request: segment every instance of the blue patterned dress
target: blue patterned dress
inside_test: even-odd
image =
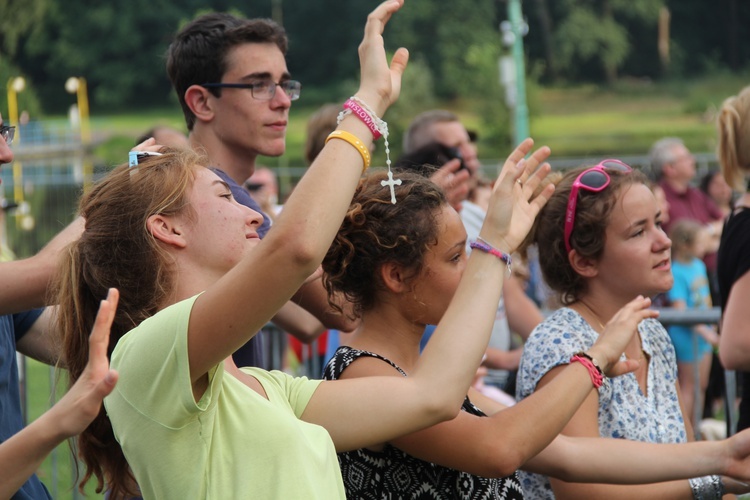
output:
[[[505,478],[484,478],[421,460],[409,455],[387,443],[383,451],[363,449],[338,454],[346,493],[348,499],[386,500],[406,499],[455,500],[505,500],[525,498],[515,473]],[[341,346],[325,368],[323,378],[329,380],[336,380],[351,363],[363,356],[375,357],[388,363],[406,377],[405,372],[391,361],[377,354]],[[477,416],[487,416],[471,402],[467,396],[461,410]]]
[[[598,413],[599,431],[602,437],[616,438],[655,443],[682,443],[688,440],[676,388],[677,372],[675,351],[667,333],[661,323],[654,319],[646,319],[638,325],[643,350],[650,356],[647,383],[647,395],[643,395],[634,373],[606,380],[599,390],[599,409]],[[532,394],[541,378],[553,368],[569,363],[571,356],[592,346],[599,335],[576,311],[569,308],[561,308],[537,326],[525,344],[517,379],[517,397],[519,401]],[[547,476],[520,471],[520,476],[525,495],[534,499],[555,499]]]

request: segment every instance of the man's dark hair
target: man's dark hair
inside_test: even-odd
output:
[[[410,153],[402,154],[394,163],[394,169],[400,170],[411,171],[418,173],[424,177],[428,178],[436,171],[446,163],[454,158],[459,154],[455,148],[451,148],[437,142],[431,142]]]
[[[220,82],[227,69],[226,54],[235,46],[248,43],[267,43],[274,44],[286,55],[288,41],[284,30],[280,25],[269,19],[243,19],[224,13],[213,13],[199,16],[181,29],[169,47],[167,53],[167,72],[184,113],[188,130],[192,130],[196,118],[185,102],[184,94],[191,85]],[[215,96],[220,96],[221,88],[210,89]]]

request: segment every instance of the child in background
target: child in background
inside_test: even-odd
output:
[[[688,219],[682,219],[675,223],[670,233],[672,244],[672,268],[674,279],[674,285],[668,293],[672,306],[679,309],[704,309],[712,306],[706,267],[701,259],[704,255],[708,236],[703,226],[698,222]],[[676,351],[678,366],[678,377],[682,399],[687,413],[694,427],[696,423],[695,408],[702,408],[702,402],[708,382],[712,359],[711,354],[713,347],[718,345],[718,336],[715,327],[704,324],[699,324],[691,327],[679,325],[670,326],[668,332]],[[696,402],[696,380],[700,389],[700,400]],[[697,377],[695,371],[697,367],[698,372]]]

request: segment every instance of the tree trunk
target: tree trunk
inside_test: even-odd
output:
[[[553,42],[552,41],[553,31],[552,20],[546,0],[535,0],[536,8],[541,30],[541,37],[544,49],[544,56],[546,63],[546,71],[547,77],[553,80],[557,79],[558,74]]]
[[[729,14],[727,34],[728,40],[727,60],[730,66],[735,71],[740,69],[739,54],[739,15],[738,0],[729,0]]]

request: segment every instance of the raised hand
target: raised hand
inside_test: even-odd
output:
[[[550,172],[550,165],[544,162],[550,153],[550,149],[545,146],[538,149],[527,159],[523,160],[531,150],[534,144],[532,139],[526,139],[514,150],[505,162],[496,182],[490,200],[486,218],[480,234],[482,238],[489,241],[496,247],[510,253],[518,247],[530,230],[535,218],[554,192],[554,186],[551,182],[537,196],[533,197],[534,192]]]
[[[148,151],[153,152],[159,152],[164,146],[157,144],[155,138],[151,137],[132,148],[133,151],[137,151],[144,152]]]
[[[430,176],[430,180],[443,189],[446,198],[448,202],[456,211],[460,211],[462,202],[465,201],[469,191],[469,184],[470,172],[466,169],[459,170],[461,162],[459,159],[454,159],[447,162]]]
[[[606,375],[610,377],[618,376],[636,370],[639,365],[639,361],[633,359],[619,360],[626,347],[636,333],[638,324],[644,319],[658,317],[658,311],[650,309],[651,299],[638,296],[618,311],[606,324],[603,332],[588,352],[591,356],[595,358]]]
[[[83,431],[99,413],[103,398],[112,391],[116,383],[118,375],[116,371],[110,369],[107,354],[110,330],[114,318],[119,296],[117,289],[110,289],[107,298],[102,301],[96,318],[93,330],[89,338],[89,357],[87,365],[79,378],[70,389],[50,411],[58,414],[57,421],[61,431],[66,436],[73,436]]]
[[[382,3],[373,11],[369,15],[365,27],[363,40],[358,48],[361,70],[360,87],[356,95],[368,104],[380,118],[388,107],[397,100],[400,93],[402,75],[406,67],[409,55],[405,48],[399,48],[394,55],[391,64],[388,64],[382,35],[386,24],[393,14],[400,9],[405,0],[389,0]]]

